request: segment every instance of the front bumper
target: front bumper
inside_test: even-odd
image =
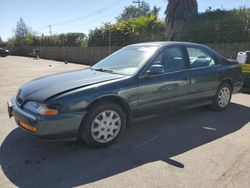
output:
[[[65,113],[61,113],[56,116],[43,116],[31,113],[26,111],[21,107],[17,105],[16,101],[16,97],[13,97],[9,103],[8,102],[8,107],[9,117],[14,116],[16,122],[19,127],[29,133],[35,136],[45,140],[61,140],[76,139],[78,135],[79,130],[82,120],[86,114],[86,111],[80,112]],[[20,124],[30,125],[28,126],[34,127],[36,131],[34,133]]]

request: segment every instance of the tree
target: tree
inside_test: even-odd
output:
[[[83,46],[84,40],[86,37],[87,36],[83,33],[67,33],[64,38],[65,38],[65,45],[67,46],[78,47]]]
[[[129,44],[147,41],[159,41],[164,39],[164,35],[165,27],[164,22],[158,19],[156,15],[151,14],[148,16],[142,16],[133,19],[123,20],[114,24],[108,24],[110,23],[105,24],[101,27],[90,31],[88,39],[88,46],[108,46],[110,41],[112,46],[123,46]],[[111,35],[111,41],[108,40]]]
[[[169,0],[168,3],[165,13],[166,15],[165,20],[166,26],[166,30],[165,35],[167,40],[175,40],[179,38],[183,35],[183,28],[186,22],[190,22],[193,16],[197,16],[198,14],[198,5],[196,0]]]
[[[33,34],[30,32],[28,32],[25,38],[25,44],[30,46],[33,45]]]
[[[158,17],[159,11],[160,13],[160,8],[156,6],[155,5],[151,11],[151,13],[157,17]]]
[[[230,10],[221,10],[219,9],[213,10],[210,8],[205,12],[201,13],[194,19],[190,23],[186,23],[184,28],[185,32],[183,36],[180,40],[185,40],[200,43],[211,43],[232,42],[230,43],[237,42],[243,42],[250,41],[250,8],[244,8]]]
[[[0,39],[0,46],[1,48],[4,44],[4,41],[3,43],[1,36]]]
[[[124,20],[132,19],[137,18],[141,16],[150,16],[148,15],[153,14],[157,16],[160,10],[160,8],[156,7],[155,5],[151,11],[151,9],[149,4],[143,1],[142,1],[139,7],[132,5],[129,6],[124,9],[120,16],[117,17],[117,20],[118,22]]]
[[[14,48],[15,44],[15,38],[13,37],[9,38],[8,37],[8,41],[7,39],[6,44],[7,48]]]
[[[28,35],[30,39],[29,33],[32,33],[31,29],[27,26],[22,18],[21,17],[17,23],[15,31],[14,29],[15,35],[15,46],[18,46],[25,45],[26,41],[26,38]]]

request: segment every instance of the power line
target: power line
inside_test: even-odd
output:
[[[104,11],[112,9],[112,8],[117,6],[118,4],[119,6],[122,1],[129,1],[127,0],[121,0],[117,1],[103,8],[91,13],[89,13],[83,16],[81,16],[77,18],[65,21],[52,24],[42,27],[36,31],[38,31],[38,32],[43,30],[49,27],[49,31],[51,31],[51,27],[54,26],[56,26],[68,24],[79,21],[85,19],[91,18],[92,17],[103,13]]]
[[[103,8],[91,13],[81,16],[77,18],[61,22],[53,24],[51,25],[53,26],[62,25],[78,21],[84,19],[85,19],[91,16],[96,14],[100,14],[107,9],[108,9],[118,4],[122,1],[124,0],[118,0],[120,1],[116,1],[116,2],[109,5]]]
[[[114,6],[109,9],[109,10],[110,11],[106,13],[107,14],[102,14],[105,12],[99,13],[101,14],[96,14],[93,16],[89,17],[84,20],[87,20],[88,18],[88,22],[83,23],[70,27],[69,27],[65,29],[61,29],[58,31],[57,29],[57,32],[61,33],[59,32],[69,30],[80,28],[79,29],[83,30],[84,29],[90,29],[94,26],[87,26],[86,28],[86,25],[88,25],[92,23],[96,23],[97,21],[99,16],[102,16],[102,18],[108,18],[106,17],[112,15],[112,19],[113,17],[113,12],[111,11],[110,10],[111,10],[118,7],[124,6],[124,3],[126,3],[126,1],[123,2]],[[111,20],[111,18],[107,19],[110,20]],[[109,21],[104,21],[107,22],[111,22]],[[97,15],[98,17],[96,17]],[[97,18],[94,18],[95,17]]]

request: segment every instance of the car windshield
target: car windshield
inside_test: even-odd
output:
[[[130,46],[121,49],[102,60],[90,68],[99,71],[108,72],[116,74],[131,75],[135,74],[147,61],[156,51],[158,48],[158,46]]]

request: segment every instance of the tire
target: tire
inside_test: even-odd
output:
[[[104,147],[112,144],[117,141],[118,137],[122,134],[125,128],[126,124],[126,116],[124,112],[120,106],[112,102],[106,101],[104,102],[99,102],[95,104],[90,108],[88,113],[86,117],[84,119],[80,128],[80,137],[88,146],[95,147]]]
[[[225,82],[220,85],[217,91],[215,96],[214,97],[212,104],[211,103],[210,108],[214,111],[223,111],[227,108],[230,103],[232,94],[232,90],[231,86],[227,83]]]

